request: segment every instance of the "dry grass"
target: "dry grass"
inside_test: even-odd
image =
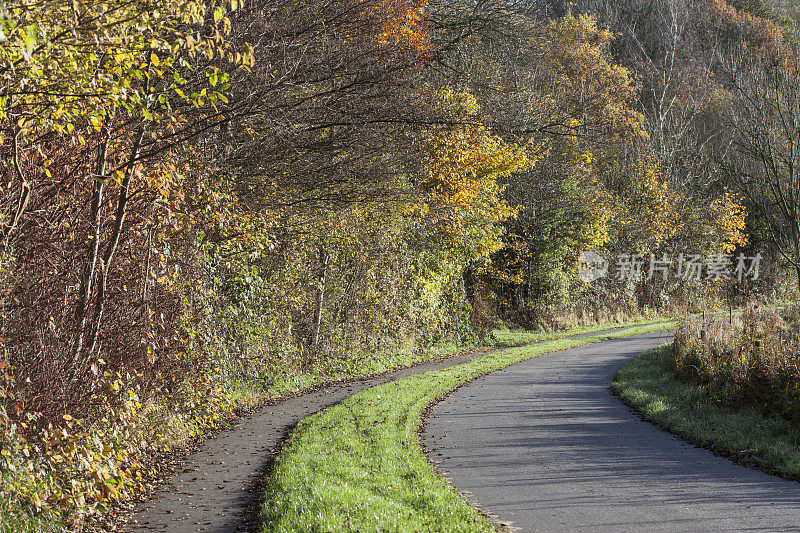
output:
[[[670,363],[678,379],[697,382],[704,385],[720,400],[736,405],[757,405],[766,414],[778,414],[793,421],[800,421],[800,367],[798,363],[800,352],[800,337],[797,330],[800,319],[800,307],[795,306],[781,310],[771,310],[750,304],[741,316],[734,319],[732,324],[726,320],[684,319],[676,332]]]

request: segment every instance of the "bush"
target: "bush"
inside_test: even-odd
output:
[[[677,330],[669,364],[679,379],[690,380],[706,385],[720,400],[737,405],[759,405],[766,414],[775,413],[794,421],[800,421],[800,337],[798,333],[798,305],[782,311],[768,310],[751,303],[740,317],[735,318],[732,324],[710,318],[703,320],[684,319]]]

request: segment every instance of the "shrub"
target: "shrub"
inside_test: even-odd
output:
[[[692,380],[706,385],[720,400],[737,405],[759,405],[767,413],[779,414],[793,421],[800,421],[800,338],[798,334],[798,307],[794,306],[783,311],[769,310],[751,304],[731,323],[710,318],[704,320],[683,319],[676,333],[670,363],[677,377],[684,380]]]

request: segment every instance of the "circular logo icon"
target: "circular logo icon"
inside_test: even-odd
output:
[[[588,283],[596,280],[605,276],[608,270],[608,261],[594,251],[585,251],[580,254],[578,261],[578,274],[581,280]]]

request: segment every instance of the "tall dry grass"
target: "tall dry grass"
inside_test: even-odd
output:
[[[721,401],[737,405],[756,405],[761,407],[765,414],[778,414],[794,421],[800,421],[800,330],[800,306],[780,310],[766,309],[756,305],[749,305],[740,317],[736,317],[732,320],[715,318],[697,319],[687,318],[682,321],[676,333],[670,362],[677,378],[702,383]]]

